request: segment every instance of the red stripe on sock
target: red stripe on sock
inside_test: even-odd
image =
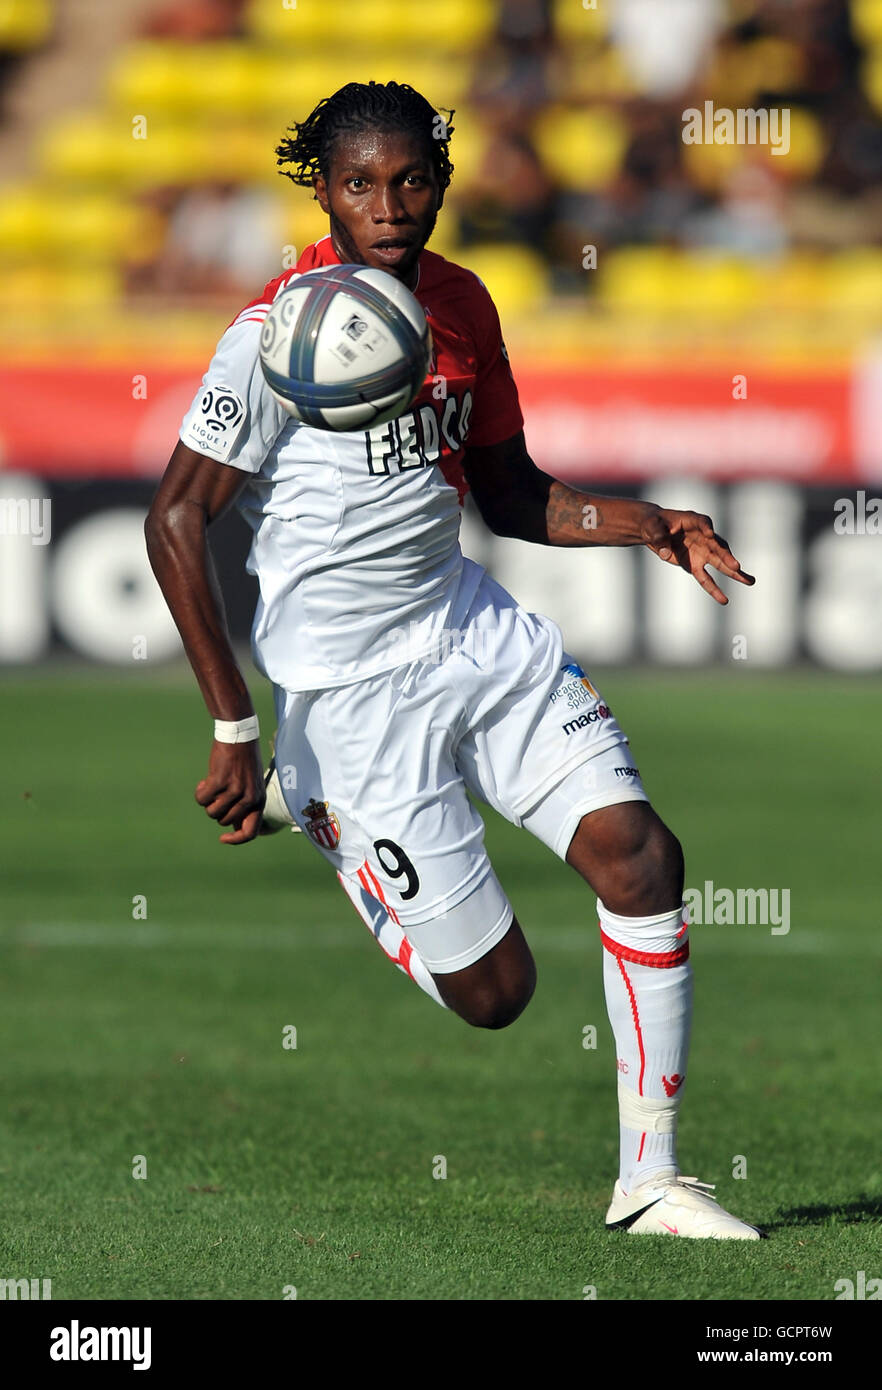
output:
[[[642,1033],[636,999],[631,983],[628,977],[620,957],[617,962],[629,995],[631,1010],[636,1032],[640,1059],[640,1070],[638,1084],[638,1095],[643,1096],[643,1081],[645,1070],[645,1054]]]
[[[621,961],[623,959],[633,964],[659,968],[672,968],[685,962],[689,957],[689,945],[688,941],[682,946],[672,951],[651,953],[638,951],[620,944],[606,934],[601,925],[600,932],[603,946],[614,956]]]
[[[617,957],[617,963],[628,992],[632,1015],[636,1031],[640,1060],[640,1070],[638,1082],[638,1094],[643,1096],[643,1082],[645,1070],[645,1053],[635,994],[620,957]],[[641,1161],[645,1143],[646,1133],[642,1132],[637,1158],[637,1163]]]

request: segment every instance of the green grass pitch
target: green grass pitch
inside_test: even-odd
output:
[[[882,1173],[877,1127],[879,1048],[878,780],[872,767],[882,683],[810,674],[611,672],[599,683],[627,731],[654,802],[687,847],[687,884],[790,889],[790,933],[755,925],[693,927],[696,1007],[689,1081],[681,1121],[681,1161],[738,1214],[765,1226],[772,1238],[754,1245],[630,1238],[602,1227],[616,1168],[615,1064],[604,1008],[593,896],[578,877],[529,837],[488,814],[488,848],[538,958],[538,993],[512,1029],[480,1033],[438,1008],[381,956],[319,855],[288,833],[241,848],[224,848],[191,797],[208,751],[209,725],[194,684],[184,672],[100,673],[60,668],[0,680],[4,709],[0,1035],[6,1091],[0,1130],[0,1277],[52,1278],[53,1299],[280,1300],[293,1285],[301,1299],[582,1299],[590,1286],[599,1300],[833,1299],[836,1279],[878,1276]],[[254,678],[265,732],[272,728],[268,691]],[[297,1049],[282,1047],[287,1025],[297,1027]],[[597,1027],[597,1048],[583,1047],[585,1026]],[[146,918],[133,918],[137,895],[146,897]],[[146,1179],[132,1177],[138,1155],[146,1161]]]

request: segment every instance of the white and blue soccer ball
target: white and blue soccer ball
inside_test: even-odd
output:
[[[275,299],[264,322],[260,345],[260,363],[270,391],[290,415],[306,425],[333,431],[361,430],[390,421],[408,409],[423,386],[432,359],[432,335],[422,306],[407,288],[387,272],[365,266],[344,264],[311,270],[294,278]]]

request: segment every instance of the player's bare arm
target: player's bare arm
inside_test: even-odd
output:
[[[685,569],[721,605],[729,600],[705,569],[708,564],[727,577],[751,586],[756,580],[743,570],[724,539],[717,535],[710,518],[695,512],[661,508],[647,501],[591,495],[572,488],[538,469],[527,452],[523,431],[497,445],[466,449],[463,467],[473,495],[485,522],[497,534],[554,546],[647,546],[662,560]]]
[[[209,713],[216,719],[236,721],[254,714],[251,698],[231,647],[221,595],[207,540],[207,527],[228,509],[247,482],[246,475],[207,457],[178,442],[145,521],[145,533],[150,562],[180,634]],[[265,798],[259,740],[232,744],[212,742],[207,775],[196,787],[195,798],[213,820],[232,828],[219,839],[226,844],[241,844],[257,836]]]

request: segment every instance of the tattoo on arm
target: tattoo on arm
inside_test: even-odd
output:
[[[579,547],[598,545],[631,545],[644,543],[640,527],[651,508],[649,504],[629,499],[599,496],[579,491],[545,473],[536,466],[526,450],[523,432],[500,445],[467,450],[464,467],[475,501],[486,523],[497,534],[550,546]]]
[[[595,533],[606,524],[601,499],[578,492],[555,479],[550,489],[547,508],[547,523],[548,543],[561,546],[572,545],[578,546],[598,543]]]

